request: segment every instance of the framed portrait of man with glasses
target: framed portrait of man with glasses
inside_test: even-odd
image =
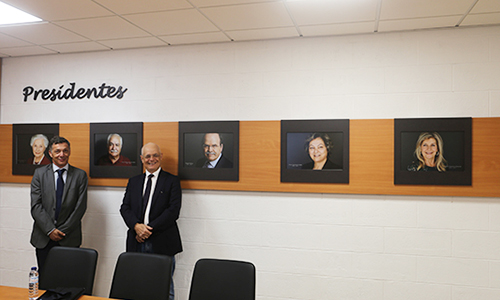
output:
[[[239,181],[239,121],[210,121],[208,122],[179,122],[179,175],[182,179],[205,180],[214,180]]]

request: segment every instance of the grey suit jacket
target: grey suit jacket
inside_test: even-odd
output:
[[[36,169],[31,184],[31,214],[34,220],[30,243],[37,248],[44,248],[50,240],[48,235],[50,231],[56,228],[66,234],[65,238],[58,243],[63,246],[70,246],[77,247],[81,245],[82,238],[81,225],[81,220],[86,210],[87,204],[87,192],[88,180],[86,172],[80,169],[70,166],[69,167],[63,193],[62,205],[57,223],[54,221],[56,201],[54,172],[51,164]]]

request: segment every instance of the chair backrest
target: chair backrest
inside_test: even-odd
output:
[[[93,249],[83,248],[56,246],[49,251],[44,267],[41,270],[39,288],[45,290],[60,287],[66,287],[85,288],[84,294],[88,295],[92,295],[98,255],[97,251]]]
[[[255,300],[255,267],[252,263],[241,261],[213,259],[199,259],[195,265],[190,289],[189,300]]]
[[[123,252],[118,258],[114,273],[109,297],[119,299],[144,300],[168,300],[169,296],[171,277],[172,261],[170,257],[165,255],[133,252]]]

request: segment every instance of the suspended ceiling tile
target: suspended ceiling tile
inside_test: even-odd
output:
[[[60,53],[67,53],[84,52],[97,51],[110,50],[110,49],[106,47],[95,42],[81,42],[77,43],[60,44],[50,45],[45,45],[46,48],[56,51]]]
[[[164,46],[169,45],[157,37],[144,37],[142,38],[116,39],[117,40],[102,40],[98,42],[102,44],[113,49],[141,48],[151,47]]]
[[[300,26],[299,28],[301,32],[304,37],[315,36],[339,35],[354,34],[369,33],[373,33],[375,24],[374,22],[361,22],[359,23],[352,23],[332,24],[320,25]]]
[[[267,3],[263,3],[215,7],[200,9],[204,14],[224,31],[231,30],[240,30],[249,29],[268,28],[287,27],[294,26],[285,6],[282,2],[271,2]]]
[[[36,44],[52,44],[61,43],[76,42],[87,41],[87,39],[58,26],[48,23],[38,23],[34,24],[15,26],[0,27],[0,32],[10,35],[31,43]]]
[[[56,0],[3,0],[1,1],[47,21],[63,20],[92,17],[107,16],[113,15],[110,11],[97,4],[92,1],[70,0],[72,1]]]
[[[272,28],[258,29],[244,30],[228,31],[227,34],[235,41],[257,40],[274,39],[287,38],[296,37],[300,37],[295,27],[283,27],[281,28]]]
[[[424,29],[439,28],[448,27],[453,27],[457,24],[461,17],[459,16],[450,16],[448,17],[424,18],[399,20],[379,21],[378,32],[397,31],[411,30]]]
[[[0,48],[11,47],[15,47],[30,46],[33,45],[29,43],[10,36],[0,33]]]
[[[207,43],[225,42],[229,42],[231,40],[221,32],[211,32],[209,33],[188,34],[182,35],[178,35],[160,36],[161,39],[168,43],[172,45],[188,44]]]
[[[117,39],[121,38],[142,37],[150,35],[148,33],[135,26],[118,16],[112,16],[110,17],[103,17],[99,18],[75,20],[56,22],[56,24],[69,30],[93,40]]]
[[[500,1],[496,0],[479,0],[478,2],[470,12],[474,14],[479,13],[485,13],[500,12]]]
[[[482,14],[469,14],[463,21],[460,25],[461,26],[478,25],[487,25],[500,24],[500,13],[491,13],[487,14],[486,13]]]
[[[189,9],[185,10],[170,11],[132,15],[123,16],[127,19],[143,29],[154,35],[169,35],[194,33],[211,32],[218,31],[218,28],[216,27],[199,12],[195,9]]]
[[[380,20],[390,20],[408,18],[439,17],[438,16],[464,15],[476,0],[396,0],[383,0],[381,6],[381,13]]]
[[[379,0],[351,0],[346,2],[336,1],[316,1],[296,1],[287,3],[290,13],[298,25],[334,24],[347,22],[352,23],[356,22],[371,21],[375,20]]]
[[[22,56],[41,55],[52,54],[56,54],[57,52],[42,47],[36,46],[31,46],[27,47],[21,47],[7,48],[1,49],[1,52],[13,57],[18,56]]]
[[[191,3],[197,7],[202,7],[219,6],[236,5],[253,3],[272,2],[282,2],[282,0],[190,0]]]
[[[99,40],[100,44],[113,49],[151,47],[164,45],[168,42],[174,44],[219,42],[230,40],[227,35],[236,40],[277,39],[300,35],[315,36],[366,33],[376,31],[390,31],[413,30],[456,26],[470,9],[470,13],[459,26],[499,24],[500,0],[349,0],[342,3],[335,0],[313,0],[306,2],[295,2],[287,0],[172,0],[164,1],[152,0],[134,1],[112,0],[5,0],[3,1],[48,21],[43,23],[20,26],[0,27],[0,50],[8,47],[10,52],[2,55],[12,55],[12,49],[21,49],[28,55],[36,55],[21,46],[36,45],[73,44],[77,42],[87,42]],[[92,46],[79,48],[84,51],[95,51]],[[379,23],[374,22],[380,10]],[[41,50],[43,55],[48,50]]]
[[[154,12],[170,10],[183,9],[190,8],[194,7],[185,0],[170,0],[166,1],[150,0],[133,1],[113,0],[94,0],[98,3],[118,14],[132,14],[150,12]]]

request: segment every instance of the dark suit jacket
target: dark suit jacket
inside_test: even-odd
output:
[[[233,163],[222,155],[217,164],[215,167],[216,168],[231,168],[233,167]],[[195,167],[203,167],[207,161],[208,160],[204,157],[202,158],[201,158],[196,162]]]
[[[62,204],[58,220],[56,224],[54,219],[55,215],[56,197],[54,173],[52,164],[50,164],[36,169],[31,182],[31,214],[34,220],[30,243],[37,248],[44,248],[48,243],[50,239],[48,235],[51,230],[56,228],[66,234],[65,238],[59,242],[61,246],[69,246],[76,247],[80,246],[82,241],[81,220],[86,210],[87,204],[87,192],[88,180],[86,172],[80,169],[70,166],[68,170],[66,182],[64,187]]]
[[[179,231],[176,220],[178,219],[181,206],[181,190],[179,178],[165,171],[161,170],[158,177],[152,200],[149,218],[149,226],[153,227],[152,234],[148,239],[152,244],[154,253],[168,255],[172,256],[182,251],[182,245]],[[135,224],[142,223],[142,201],[143,187],[145,179],[145,173],[129,179],[120,212],[128,228],[127,237],[126,248],[128,252],[136,252],[139,243],[136,240],[136,233],[134,229]]]

